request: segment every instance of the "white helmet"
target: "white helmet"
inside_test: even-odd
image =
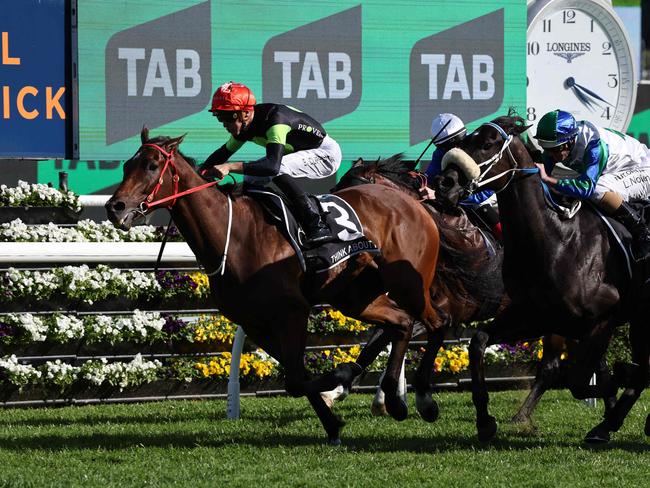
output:
[[[438,115],[432,120],[431,131],[433,142],[436,146],[455,140],[460,140],[466,135],[467,130],[461,119],[456,115],[448,113],[443,113]]]

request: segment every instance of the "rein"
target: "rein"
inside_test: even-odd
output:
[[[177,168],[174,163],[174,151],[167,151],[160,146],[152,143],[145,143],[140,147],[151,147],[156,149],[162,153],[165,157],[165,163],[160,174],[159,180],[147,197],[140,205],[140,211],[143,215],[151,208],[164,203],[171,201],[166,207],[171,210],[177,199],[183,196],[200,191],[204,189],[215,185],[219,183],[221,179],[205,183],[180,192],[178,190],[180,179]],[[216,270],[205,274],[209,277],[217,274],[224,275],[225,271],[232,227],[232,218],[233,214],[232,201],[228,194],[228,219],[226,241],[223,254],[220,265]],[[173,188],[173,194],[169,196],[153,201],[156,195],[162,186],[167,168],[169,168],[172,176]],[[170,219],[159,253],[156,268],[157,271],[165,245],[171,221]]]
[[[146,199],[140,205],[140,211],[144,214],[151,208],[164,203],[171,201],[166,207],[171,210],[177,199],[188,194],[190,194],[218,184],[222,180],[217,180],[205,183],[201,185],[179,192],[178,190],[180,179],[177,169],[174,163],[174,151],[166,151],[162,147],[152,143],[145,143],[141,147],[151,147],[156,149],[162,153],[165,157],[165,162],[158,181]],[[168,167],[172,176],[173,187],[173,191],[172,195],[153,201],[161,187]]]

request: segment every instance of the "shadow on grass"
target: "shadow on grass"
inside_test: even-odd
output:
[[[46,435],[0,436],[0,449],[17,451],[36,450],[50,452],[62,450],[125,450],[137,447],[179,448],[212,448],[217,449],[236,445],[260,448],[320,446],[325,444],[324,436],[285,434],[276,432],[269,435],[259,435],[247,432],[215,438],[216,434],[207,431],[202,433],[144,434],[88,434],[72,436]],[[580,442],[571,442],[560,439],[519,438],[511,436],[484,443],[479,442],[475,437],[465,438],[445,434],[426,436],[404,436],[383,441],[378,437],[370,435],[343,435],[342,449],[346,451],[375,453],[386,452],[440,453],[462,451],[525,451],[535,448],[583,448],[588,447],[595,451],[623,450],[628,452],[643,453],[650,451],[650,445],[641,441],[637,442],[630,440],[613,441],[605,445],[590,446]]]

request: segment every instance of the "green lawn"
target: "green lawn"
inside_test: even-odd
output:
[[[636,487],[647,486],[650,473],[650,440],[643,435],[643,426],[650,407],[650,395],[646,393],[632,411],[624,427],[607,447],[591,448],[582,443],[583,436],[598,420],[601,412],[571,398],[567,392],[552,391],[543,398],[535,418],[537,429],[526,429],[506,423],[527,392],[519,391],[492,393],[491,406],[501,425],[497,440],[483,445],[475,439],[474,412],[469,393],[438,393],[442,416],[435,424],[424,424],[413,410],[406,421],[399,423],[387,418],[375,418],[369,413],[370,395],[355,394],[336,407],[348,422],[343,433],[343,446],[336,448],[325,445],[323,431],[305,399],[275,398],[242,398],[242,421],[225,420],[225,401],[204,401],[5,410],[0,413],[0,486],[144,486],[235,487],[304,486],[323,487],[354,486],[525,487],[595,486]]]

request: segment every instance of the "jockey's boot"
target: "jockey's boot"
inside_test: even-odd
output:
[[[624,201],[612,216],[627,228],[631,234],[633,239],[632,246],[632,250],[633,258],[638,261],[644,260],[650,257],[650,230],[636,210]]]
[[[309,247],[313,247],[334,240],[334,238],[329,228],[323,221],[317,204],[307,194],[297,195],[294,201],[295,209],[298,220],[305,233],[306,240],[305,245]]]
[[[304,191],[291,176],[284,174],[274,177],[273,181],[288,198],[293,203],[296,217],[305,234],[306,240],[305,245],[311,247],[334,240],[329,227],[322,221],[318,205]]]

